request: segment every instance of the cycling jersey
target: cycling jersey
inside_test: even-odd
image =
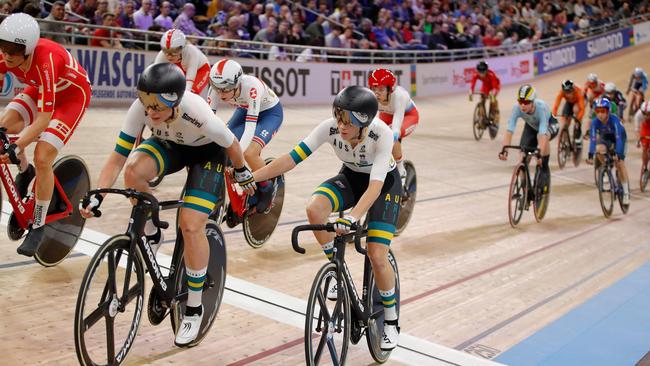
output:
[[[163,140],[167,140],[181,145],[200,146],[213,142],[223,147],[230,147],[235,137],[221,120],[212,112],[206,102],[198,95],[191,93],[186,93],[181,101],[177,114],[172,122],[163,122],[156,126],[146,114],[144,106],[138,99],[133,102],[127,113],[125,122],[121,130],[114,150],[124,156],[128,156],[132,149],[135,140],[145,126],[151,129],[153,136]]]
[[[587,96],[589,92],[590,91],[591,91],[593,95],[593,99],[596,99],[604,93],[605,91],[604,86],[605,88],[605,83],[600,81],[594,82],[596,83],[587,82],[584,87],[585,96]]]
[[[566,95],[562,90],[557,94],[552,114],[554,115],[558,115],[558,110],[562,100],[563,99],[567,100],[566,101],[565,105],[570,105],[570,109],[565,108],[562,114],[563,116],[567,116],[574,111],[572,111],[573,105],[578,105],[579,110],[576,116],[575,116],[578,121],[581,121],[584,115],[585,109],[585,105],[584,94],[582,89],[574,85],[573,93]]]
[[[535,109],[533,114],[523,113],[518,103],[513,108],[509,121],[507,130],[512,133],[514,132],[518,118],[522,118],[525,122],[528,125],[538,132],[538,134],[546,134],[549,130],[549,121],[552,116],[548,106],[543,100],[539,99],[534,100]]]
[[[289,153],[297,165],[308,157],[322,145],[327,142],[332,145],[335,153],[345,166],[351,170],[357,172],[369,174],[371,180],[384,181],[388,172],[395,168],[396,164],[392,156],[393,138],[392,132],[388,126],[376,117],[367,128],[367,135],[354,148],[346,141],[341,138],[336,119],[330,118],[321,123]]]
[[[191,91],[199,95],[208,84],[210,67],[209,61],[206,55],[194,45],[188,43],[182,47],[181,61],[174,63],[183,71],[186,76],[186,90]],[[168,63],[163,51],[160,51],[156,57],[154,63]]]
[[[500,90],[500,80],[492,70],[488,70],[485,77],[481,77],[479,73],[476,71],[472,77],[471,84],[471,93],[474,93],[476,83],[479,78],[482,82],[481,93],[487,95],[491,90],[495,90],[494,95],[498,94]]]
[[[640,127],[645,123],[646,125],[650,125],[650,115],[649,117],[645,117],[640,109],[638,109],[634,117],[635,125],[635,131],[638,132],[640,131]]]
[[[279,127],[278,117],[282,118],[282,113],[264,113],[274,120],[268,123],[273,126],[274,132],[266,130],[270,135],[264,136],[256,134],[258,119],[260,124],[264,124],[268,121],[262,121],[262,112],[272,109],[279,104],[279,100],[274,91],[263,82],[254,76],[248,75],[242,75],[241,79],[239,96],[230,100],[226,103],[239,107],[229,124],[233,125],[237,125],[242,122],[240,116],[244,116],[243,120],[245,127],[239,139],[243,150],[246,149],[254,138],[259,143],[267,137],[271,137]],[[213,112],[216,112],[218,103],[221,99],[215,89],[210,88],[208,95],[208,102]],[[264,141],[263,147],[269,141]]]
[[[13,99],[6,108],[18,111],[26,125],[32,124],[37,112],[52,112],[51,122],[41,136],[40,140],[49,142],[58,150],[68,141],[85,112],[90,102],[91,96],[91,88],[86,72],[74,57],[62,46],[50,40],[41,38],[38,42],[33,54],[31,64],[28,70],[24,71],[18,67],[8,68],[0,52],[0,87],[4,80],[4,74],[10,72],[21,82],[27,85],[24,91]]]
[[[628,92],[631,90],[639,91],[643,93],[643,94],[647,91],[648,83],[648,77],[647,73],[643,72],[641,77],[639,79],[635,78],[634,73],[630,78],[630,79],[628,87]]]
[[[391,94],[387,105],[379,103],[380,119],[392,127],[393,133],[399,133],[399,137],[403,137],[409,135],[415,128],[420,119],[415,104],[412,100],[408,91],[400,86],[396,86]]]
[[[607,123],[603,123],[597,118],[593,119],[590,130],[590,140],[589,157],[593,156],[595,149],[597,143],[603,143],[607,145],[615,145],[615,153],[624,161],[625,154],[626,132],[620,120],[616,115],[609,113],[608,119]],[[598,136],[600,136],[600,140],[598,140]]]

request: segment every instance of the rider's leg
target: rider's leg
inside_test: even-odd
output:
[[[493,117],[494,118],[493,122],[495,125],[499,125],[500,113],[496,96],[494,96],[491,101],[490,106],[490,113]]]
[[[372,238],[370,237],[371,233],[369,231],[368,246],[368,256],[372,264],[372,269],[376,280],[377,288],[379,289],[384,307],[386,320],[397,320],[395,289],[395,278],[393,269],[388,259],[389,246],[381,243],[371,242]],[[386,231],[380,235],[391,236],[394,234]]]
[[[253,140],[244,152],[244,157],[249,166],[251,171],[255,171],[264,167],[265,163],[261,156],[262,146],[261,144]]]
[[[20,93],[7,106],[0,120],[0,127],[6,128],[8,134],[18,134],[27,126],[32,123],[33,119],[37,112],[36,106],[31,96],[24,93]],[[16,156],[20,159],[19,170],[19,174],[17,174],[15,181],[16,187],[21,197],[26,195],[28,186],[35,176],[35,169],[29,162],[24,150]]]
[[[414,131],[417,126],[419,122],[419,113],[416,107],[412,107],[409,111],[405,112],[400,131],[399,139],[395,141],[393,146],[392,153],[393,157],[397,163],[398,170],[400,174],[400,177],[406,177],[406,170],[404,166],[403,157],[402,146],[402,139],[410,135]]]
[[[328,218],[333,209],[332,207],[330,193],[325,191],[316,191],[318,192],[312,195],[306,209],[307,217],[310,224],[325,224],[328,220]],[[313,233],[328,259],[331,259],[333,255],[333,243],[334,235],[335,234],[323,231],[314,231]]]
[[[549,165],[550,153],[550,136],[547,134],[538,134],[537,138],[541,156],[542,162],[541,166],[542,170],[543,182],[544,188],[544,192],[548,192],[548,187],[550,180],[550,169]]]
[[[406,176],[406,170],[404,166],[402,151],[401,142],[400,140],[396,140],[398,141],[394,141],[392,152],[393,157],[397,164],[397,167],[400,173],[400,176]]]
[[[574,120],[574,140],[575,140],[577,144],[581,144],[581,134],[582,136],[581,129],[581,121],[579,121],[576,117]],[[577,103],[573,105],[573,116],[578,116],[579,110],[579,106]]]
[[[645,144],[643,145],[642,156],[642,166],[646,171],[648,168],[648,159],[650,147],[650,144]]]
[[[125,187],[134,189],[143,192],[152,193],[148,182],[154,179],[159,175],[159,168],[156,161],[156,155],[150,150],[145,150],[153,147],[147,140],[142,144],[131,154],[127,160],[124,175]],[[155,253],[156,253],[162,240],[161,231],[155,226],[149,217],[145,224],[144,233],[148,241]],[[157,156],[162,156],[159,152]],[[164,164],[162,167],[164,173]]]

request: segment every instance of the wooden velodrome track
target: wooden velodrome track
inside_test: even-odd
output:
[[[487,364],[469,354],[493,358],[650,260],[647,221],[650,195],[638,192],[640,153],[634,144],[636,136],[628,122],[628,166],[631,178],[632,199],[630,212],[624,217],[617,206],[613,219],[603,218],[590,166],[573,167],[570,162],[562,172],[557,168],[556,141],[552,141],[552,192],[548,214],[542,223],[536,223],[531,212],[526,212],[517,230],[509,226],[507,216],[507,189],[515,159],[513,155],[506,164],[496,159],[517,86],[506,86],[500,95],[502,128],[496,141],[473,141],[470,122],[473,106],[464,94],[416,100],[422,118],[416,132],[405,141],[405,156],[414,162],[418,173],[418,202],[408,229],[391,245],[399,262],[402,290],[401,343],[388,364]],[[291,250],[289,232],[295,224],[305,222],[305,203],[317,184],[335,174],[340,164],[329,147],[324,147],[287,175],[287,190],[281,224],[269,242],[256,251],[247,245],[239,228],[225,229],[228,252],[228,290],[212,331],[200,346],[188,350],[173,347],[173,332],[167,321],[153,328],[144,316],[127,364],[135,365],[247,365],[298,365],[304,363],[302,317],[313,276],[325,258],[310,235],[303,236],[308,255],[300,255]],[[73,318],[78,289],[90,257],[76,253],[54,268],[45,268],[15,253],[16,245],[1,233],[0,266],[0,324],[2,365],[76,365],[73,335]],[[623,90],[635,65],[650,68],[647,59],[649,45],[612,54],[596,61],[557,72],[533,81],[541,98],[551,105],[563,79],[570,78],[582,85],[588,72],[596,72],[602,80],[615,82]],[[64,153],[81,155],[88,164],[94,185],[103,162],[112,149],[126,110],[91,108]],[[284,126],[264,152],[266,156],[285,154],[320,121],[329,116],[332,110],[327,106],[286,106]],[[99,242],[103,234],[112,235],[125,230],[130,204],[118,196],[105,200],[103,218],[89,220],[85,227],[99,233],[85,236]],[[180,173],[167,178],[155,194],[163,200],[177,197],[185,177]],[[352,347],[348,360],[350,365],[373,364],[365,346]],[[361,257],[349,251],[352,272],[361,275]],[[86,240],[77,247],[88,255],[97,247]],[[160,252],[171,256],[172,245],[165,245]],[[227,120],[229,111],[222,110],[219,115]],[[168,229],[165,239],[173,239],[174,233]],[[514,142],[523,128],[520,120]]]

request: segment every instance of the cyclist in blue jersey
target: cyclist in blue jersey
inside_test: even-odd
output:
[[[621,173],[619,177],[624,189],[623,204],[628,206],[629,202],[629,182],[627,169],[624,162],[626,150],[626,132],[619,118],[610,112],[610,106],[611,102],[606,98],[599,98],[594,105],[596,116],[591,123],[589,155],[586,162],[593,165],[594,153],[603,154],[612,151],[617,170]],[[599,162],[602,163],[602,157],[598,156]]]
[[[645,99],[645,93],[648,87],[648,76],[641,67],[636,67],[633,73],[630,78],[627,91],[626,93],[629,98],[629,93],[632,93],[632,97],[629,104],[633,107],[633,112],[636,112]]]
[[[550,142],[557,134],[559,130],[558,122],[552,115],[549,107],[543,100],[536,98],[536,91],[531,85],[527,84],[519,88],[517,96],[518,102],[513,108],[503,142],[503,146],[510,145],[517,120],[520,118],[525,121],[525,127],[520,142],[520,146],[525,150],[533,151],[539,146],[540,154],[542,157],[542,168],[544,191],[546,191],[550,181],[550,170],[549,166],[550,146]],[[507,150],[502,150],[498,157],[502,160],[507,160]]]

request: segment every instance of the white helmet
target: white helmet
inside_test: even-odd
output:
[[[650,101],[645,101],[645,102],[641,104],[640,109],[642,113],[646,115],[650,114]]]
[[[597,82],[598,80],[598,78],[596,74],[595,73],[591,73],[587,76],[587,80],[590,82]]]
[[[640,67],[636,67],[634,71],[634,75],[637,77],[641,77],[642,76],[644,72],[642,68]]]
[[[0,25],[0,40],[3,40],[12,43],[25,45],[25,56],[31,55],[36,47],[37,43],[40,38],[40,29],[36,20],[30,15],[23,13],[16,13],[8,16]]]
[[[604,89],[606,93],[612,93],[616,91],[616,87],[614,83],[612,82],[608,82],[607,84],[606,82]]]
[[[224,89],[234,89],[239,86],[243,72],[241,65],[233,60],[226,59],[222,59],[212,66],[210,73],[210,82],[215,88]]]
[[[164,33],[160,41],[161,49],[173,49],[177,48],[182,47],[186,44],[186,37],[182,31],[178,29],[170,29]]]

